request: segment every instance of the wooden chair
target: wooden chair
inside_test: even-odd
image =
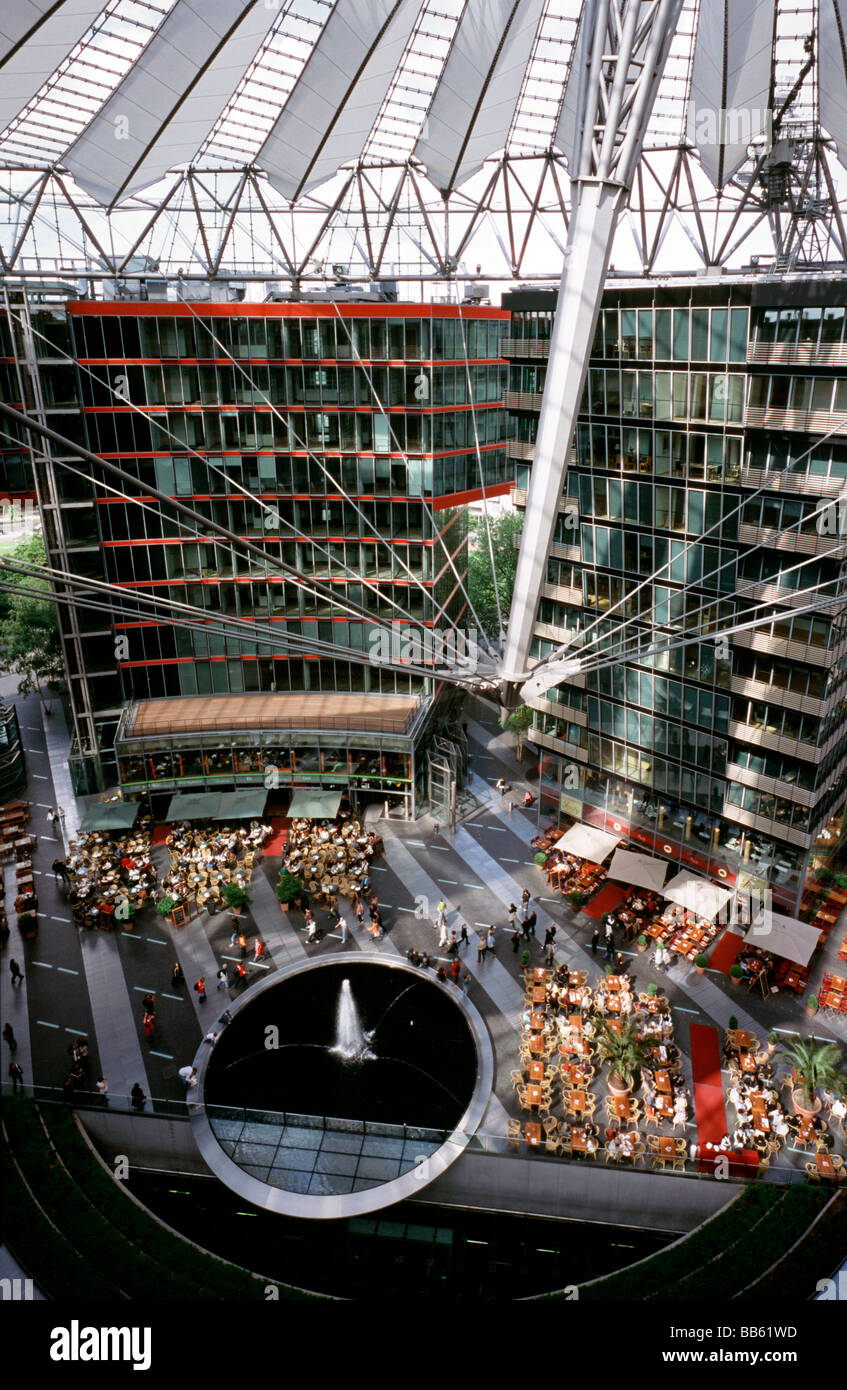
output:
[[[525,1084],[525,1074],[523,1070],[519,1069],[512,1069],[510,1072],[510,1079],[513,1085],[516,1086]]]
[[[810,1161],[805,1164],[805,1172],[809,1180],[813,1182],[820,1182],[820,1174],[816,1164]]]
[[[516,1119],[512,1119],[508,1121],[507,1130],[507,1136],[510,1147],[519,1149],[522,1141],[522,1128],[520,1120]]]

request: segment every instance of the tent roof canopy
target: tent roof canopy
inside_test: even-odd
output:
[[[564,850],[580,858],[596,863],[601,863],[612,851],[619,842],[621,837],[585,824],[579,824],[571,827],[557,842],[555,848]]]
[[[234,792],[223,792],[177,794],[172,797],[166,816],[168,822],[206,819],[223,821],[258,817],[263,814],[268,792],[265,787],[238,790]]]
[[[314,819],[332,819],[337,815],[342,795],[342,791],[304,788],[295,790],[287,815],[291,818]]]
[[[99,803],[89,807],[80,826],[81,832],[124,829],[130,828],[135,822],[139,809],[139,802],[113,801],[115,802]]]
[[[760,914],[743,937],[745,941],[800,966],[806,966],[818,944],[820,933],[818,929],[797,919],[770,912]]]
[[[681,871],[662,890],[665,898],[681,906],[707,920],[713,920],[732,895],[731,890],[719,886],[687,871]]]
[[[615,852],[609,870],[609,877],[620,882],[630,884],[654,891],[660,891],[664,884],[668,866],[662,861],[650,856],[619,848]]]

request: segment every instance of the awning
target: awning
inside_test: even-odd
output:
[[[228,792],[196,793],[178,794],[172,797],[165,819],[169,822],[206,819],[225,821],[260,817],[263,813],[268,794],[266,787],[260,787]]]
[[[99,803],[89,808],[80,826],[82,832],[125,829],[130,828],[135,822],[139,809],[139,803],[132,801],[114,801],[116,802]]]
[[[687,871],[682,871],[673,878],[662,891],[665,898],[685,908],[706,920],[713,920],[732,895],[732,891],[717,885]]]
[[[304,788],[295,790],[292,800],[287,812],[288,818],[317,819],[332,819],[337,815],[343,792],[336,790],[326,790]]]
[[[579,858],[600,864],[612,851],[619,842],[621,837],[585,824],[579,824],[571,827],[557,842],[555,848],[563,850]]]
[[[777,956],[800,966],[807,965],[818,943],[820,935],[819,929],[799,920],[777,914],[771,912],[767,917],[761,912],[744,937],[745,942],[755,945]]]
[[[642,887],[649,890],[660,891],[664,883],[668,867],[664,862],[650,856],[618,848],[615,852],[607,875],[616,881]]]

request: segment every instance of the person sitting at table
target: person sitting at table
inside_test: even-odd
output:
[[[621,1142],[613,1131],[612,1136],[608,1138],[607,1145],[607,1152],[610,1158],[617,1159],[621,1153]]]

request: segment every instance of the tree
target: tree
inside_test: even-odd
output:
[[[471,518],[470,525],[468,568],[468,589],[472,604],[487,633],[498,634],[498,619],[494,580],[485,518]],[[505,512],[490,523],[491,540],[501,613],[505,624],[510,608],[517,564],[516,538],[522,529],[522,518],[517,512]]]
[[[598,1024],[596,1040],[601,1057],[611,1065],[613,1082],[616,1075],[628,1090],[636,1083],[641,1070],[645,1066],[648,1059],[647,1047],[639,1037],[638,1026],[633,1019],[623,1023],[620,1034],[611,1028],[606,1019],[601,1019]]]
[[[788,1063],[802,1079],[801,1091],[806,1104],[810,1107],[814,1104],[816,1087],[827,1088],[842,1095],[847,1089],[847,1080],[843,1074],[840,1049],[835,1042],[820,1042],[813,1038],[804,1040],[800,1035],[795,1034],[778,1054],[777,1060]]]
[[[22,695],[37,692],[48,710],[50,688],[63,679],[64,669],[56,609],[47,580],[36,576],[3,571],[3,581],[13,587],[0,592],[0,659],[6,670],[19,676],[18,690]],[[8,558],[31,564],[46,564],[46,554],[42,535],[38,533],[18,543]],[[36,590],[45,593],[44,600],[14,591],[18,589]]]
[[[527,706],[520,706],[505,718],[501,720],[501,727],[516,733],[516,756],[520,759],[522,755],[523,741],[523,733],[533,725],[533,710]]]

